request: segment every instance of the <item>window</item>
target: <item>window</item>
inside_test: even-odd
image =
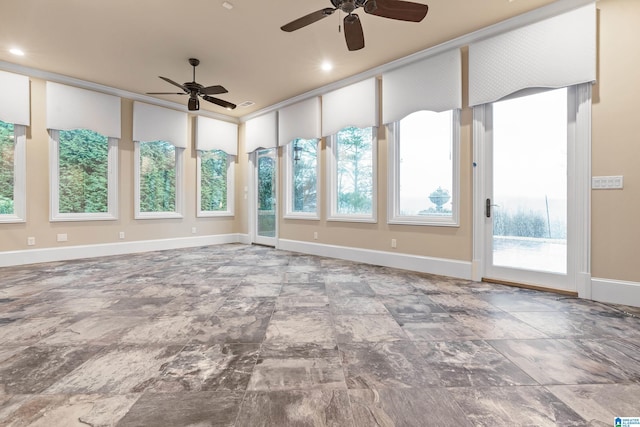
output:
[[[178,148],[166,141],[135,142],[136,188],[136,219],[155,218],[182,218],[182,158],[183,150]]]
[[[65,130],[52,130],[50,131],[52,151],[50,172],[51,198],[51,221],[103,220],[113,220],[117,218],[117,148],[118,140],[114,138],[108,138],[96,132],[87,129]]]
[[[375,179],[376,149],[374,138],[374,131],[372,127],[362,128],[348,127],[341,130],[330,138],[329,174],[330,180],[329,192],[330,196],[330,204],[329,220],[369,222],[376,222],[376,183]]]
[[[459,187],[458,182],[459,156],[459,114],[456,109],[439,113],[428,111],[420,111],[411,114],[391,126],[389,150],[390,171],[389,214],[389,223],[406,224],[458,226]]]
[[[287,186],[285,202],[286,206],[285,217],[301,219],[319,219],[318,212],[318,163],[319,143],[319,139],[295,139],[291,143],[287,144],[285,149],[286,163],[285,173]]]
[[[234,162],[232,156],[221,150],[213,150],[205,151],[197,150],[198,217],[215,216],[233,216],[233,169]]]
[[[25,174],[26,170],[25,159],[25,126],[17,125],[0,121],[0,222],[22,222],[26,220],[25,213]]]

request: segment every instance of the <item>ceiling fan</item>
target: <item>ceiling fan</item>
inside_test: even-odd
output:
[[[206,101],[210,102],[230,110],[235,109],[236,105],[218,98],[210,96],[211,95],[223,94],[228,92],[223,86],[217,85],[205,87],[195,81],[195,67],[199,65],[200,61],[194,58],[190,58],[189,63],[193,68],[193,81],[180,84],[168,78],[161,76],[158,77],[169,83],[182,89],[185,93],[165,92],[147,92],[147,94],[154,95],[189,95],[188,108],[189,111],[194,111],[199,110],[199,96]]]
[[[364,48],[364,36],[360,18],[354,11],[360,7],[364,8],[365,13],[387,18],[412,22],[420,22],[426,15],[428,11],[428,6],[422,4],[400,0],[330,0],[333,6],[316,11],[295,20],[281,27],[282,31],[289,32],[297,30],[331,15],[337,10],[339,10],[347,14],[344,19],[344,31],[346,43],[349,51],[358,50]]]

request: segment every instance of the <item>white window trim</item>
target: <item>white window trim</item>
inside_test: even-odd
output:
[[[14,214],[0,214],[0,223],[19,223],[26,222],[26,126],[14,124],[14,204]]]
[[[293,154],[293,143],[291,142],[284,147],[285,165],[284,175],[285,189],[285,193],[284,202],[285,206],[283,218],[288,219],[313,220],[320,220],[319,207],[321,186],[320,177],[320,154],[321,152],[320,139],[317,139],[316,168],[316,208],[315,212],[297,212],[293,211]]]
[[[61,213],[59,210],[59,131],[54,129],[50,129],[50,154],[49,158],[50,164],[50,222],[81,221],[118,220],[118,139],[109,137],[108,142],[108,193],[107,212],[99,213]]]
[[[388,224],[409,225],[439,226],[448,227],[459,227],[460,195],[460,110],[454,109],[452,112],[452,188],[452,217],[417,216],[419,215],[400,215],[400,194],[399,187],[400,183],[399,150],[400,138],[398,138],[399,134],[399,122],[394,122],[388,125],[389,140],[388,145],[389,170],[388,181],[389,194],[388,199]]]
[[[346,215],[337,213],[337,183],[336,140],[336,134],[332,135],[327,138],[328,147],[327,152],[328,204],[327,221],[351,222],[370,223],[377,223],[377,159],[378,161],[377,150],[378,141],[377,134],[377,127],[373,126],[372,131],[372,210],[371,215],[355,214]]]
[[[134,141],[134,196],[135,206],[134,219],[158,219],[183,218],[184,206],[183,175],[184,171],[183,162],[183,148],[175,147],[176,191],[176,197],[175,204],[176,210],[171,212],[140,212],[140,141]]]
[[[226,171],[227,177],[227,209],[223,211],[203,211],[201,204],[201,157],[202,151],[197,149],[197,168],[196,177],[197,181],[196,185],[197,191],[197,217],[227,217],[234,216],[234,184],[235,162],[235,156],[227,154],[227,167]]]

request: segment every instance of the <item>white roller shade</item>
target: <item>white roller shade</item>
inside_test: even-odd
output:
[[[133,140],[141,142],[160,141],[166,141],[179,148],[186,148],[188,144],[187,131],[187,122],[188,118],[187,113],[139,102],[134,102],[133,123]]]
[[[47,82],[46,87],[47,129],[65,130],[82,129],[88,129],[108,137],[121,139],[121,101],[119,97],[51,82]]]
[[[527,88],[557,88],[595,81],[596,77],[596,8],[594,3],[556,16],[470,45],[469,50],[469,105],[473,106],[493,102]]]
[[[285,145],[297,138],[308,139],[320,138],[321,134],[321,120],[320,97],[315,97],[310,99],[288,106],[279,110],[278,115],[278,123],[279,145]]]
[[[4,71],[0,71],[0,92],[2,95],[0,98],[0,120],[10,123],[27,126],[30,126],[30,96],[29,77]]]
[[[462,108],[462,76],[461,55],[459,50],[455,49],[425,59],[391,71],[384,73],[382,77],[382,115],[384,124],[395,122],[414,112],[424,110],[439,112]]]
[[[196,149],[204,151],[217,150],[221,150],[225,152],[229,155],[237,155],[238,135],[238,126],[237,124],[209,118],[198,115],[196,126]]]
[[[246,121],[245,136],[245,150],[248,154],[259,148],[272,148],[277,146],[277,114],[275,111]]]
[[[342,129],[349,126],[353,126],[361,128],[378,126],[377,101],[377,83],[375,78],[371,78],[328,93],[322,96],[322,136],[327,136],[335,134]]]

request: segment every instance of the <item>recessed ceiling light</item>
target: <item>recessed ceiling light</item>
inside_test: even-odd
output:
[[[321,69],[324,71],[330,71],[333,69],[333,65],[329,62],[328,61],[324,61],[321,65]]]
[[[23,56],[26,54],[21,49],[17,48],[11,48],[9,52],[14,55],[19,56]]]
[[[233,9],[234,5],[226,1],[225,0],[222,4],[223,7],[229,10]]]

